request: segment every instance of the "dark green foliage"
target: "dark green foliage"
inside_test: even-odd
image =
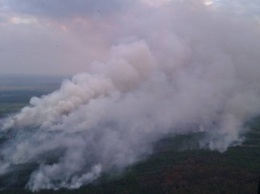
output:
[[[126,193],[133,194],[137,193],[152,194],[160,193],[173,194],[206,194],[210,193],[217,194],[252,194],[257,193],[260,170],[260,147],[252,144],[250,138],[252,134],[248,135],[245,143],[241,146],[233,147],[224,153],[199,149],[182,151],[176,149],[175,139],[180,146],[184,142],[194,141],[194,135],[197,139],[198,134],[193,135],[172,137],[157,143],[154,154],[146,160],[126,169],[121,175],[105,175],[94,183],[88,185],[75,190],[62,189],[57,191],[49,190],[37,192],[37,194],[118,194]],[[30,194],[30,192],[22,188],[18,189],[8,189],[0,193],[7,194]],[[260,138],[260,125],[254,125],[254,138]]]
[[[222,153],[207,150],[199,149],[198,140],[205,134],[201,133],[175,136],[166,138],[156,143],[154,150],[154,154],[145,160],[125,169],[124,173],[118,174],[104,174],[100,179],[93,183],[74,190],[63,189],[55,191],[53,190],[43,190],[35,193],[40,194],[136,194],[157,194],[246,194],[253,194],[257,193],[260,171],[260,116],[247,122],[244,127],[251,129],[246,133],[246,139],[243,145],[229,148],[226,152]],[[1,177],[0,182],[1,185],[7,185],[5,190],[0,191],[1,194],[31,194],[31,192],[24,189],[29,173],[32,169],[28,166],[19,174],[13,174],[5,177]],[[9,104],[5,103],[0,104],[0,117],[14,112],[20,109],[24,104],[28,103],[28,97],[26,92],[18,94],[24,95],[22,100],[14,100],[20,103],[13,103]],[[8,187],[7,183],[18,178],[20,181],[18,185]]]

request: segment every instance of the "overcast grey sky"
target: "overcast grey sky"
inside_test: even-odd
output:
[[[147,30],[147,26],[140,24],[139,20],[144,20],[144,16],[153,20],[158,20],[158,24],[164,22],[163,17],[163,7],[172,7],[174,10],[174,2],[182,0],[79,0],[23,0],[0,0],[0,64],[1,74],[9,73],[20,74],[73,74],[86,71],[92,62],[96,60],[101,61],[106,60],[109,49],[120,42],[135,38],[144,38],[149,31],[153,31],[156,26],[150,25]],[[255,17],[259,14],[260,10],[258,0],[252,0],[245,1],[241,0],[235,1],[211,0],[193,0],[195,2],[203,2],[202,4],[209,8],[221,6],[228,9],[232,8],[239,12],[249,13]],[[192,0],[185,0],[191,2]]]

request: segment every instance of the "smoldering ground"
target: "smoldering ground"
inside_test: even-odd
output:
[[[2,142],[1,146],[0,175],[4,176],[22,166],[34,163],[34,169],[30,174],[26,186],[30,190],[69,188],[73,189],[89,183],[98,178],[104,172],[109,172],[115,169],[121,169],[147,157],[152,153],[153,143],[169,135],[199,132],[205,132],[206,136],[199,142],[201,147],[222,151],[226,150],[230,146],[240,144],[243,140],[243,135],[247,129],[243,128],[243,123],[260,112],[260,38],[258,24],[249,17],[228,13],[224,9],[208,7],[201,3],[190,1],[174,1],[156,8],[152,6],[134,6],[136,12],[134,17],[129,16],[130,12],[126,13],[127,17],[120,18],[117,22],[121,28],[117,31],[118,40],[116,45],[111,47],[107,62],[93,62],[89,68],[88,72],[75,75],[69,80],[64,80],[60,89],[40,98],[33,97],[30,101],[30,105],[24,108],[18,113],[2,120],[1,125]],[[6,134],[11,134],[11,138],[5,138]]]

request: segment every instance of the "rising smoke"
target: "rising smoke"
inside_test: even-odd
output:
[[[260,113],[260,36],[257,24],[250,18],[240,16],[210,7],[206,7],[200,3],[187,3],[181,2],[169,3],[167,7],[143,7],[135,12],[138,18],[126,17],[118,21],[124,27],[119,35],[119,43],[111,48],[108,62],[94,62],[87,73],[83,73],[73,76],[71,80],[64,80],[59,90],[39,98],[33,97],[28,107],[23,108],[20,112],[1,121],[1,133],[13,134],[11,138],[2,143],[0,153],[0,175],[4,175],[13,170],[15,166],[26,164],[34,164],[36,168],[32,171],[26,187],[33,191],[42,189],[77,188],[98,178],[101,173],[123,168],[136,162],[152,153],[153,143],[171,134],[185,134],[195,132],[204,132],[208,135],[200,142],[201,147],[222,151],[233,145],[242,142],[245,130],[242,125],[246,120]]]

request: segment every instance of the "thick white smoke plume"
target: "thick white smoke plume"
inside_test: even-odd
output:
[[[152,150],[153,143],[170,134],[182,134],[203,131],[208,135],[200,142],[202,147],[224,151],[230,146],[242,142],[244,133],[243,124],[247,119],[260,113],[260,33],[256,24],[250,18],[240,17],[195,3],[176,3],[167,7],[157,8],[144,8],[145,12],[137,10],[139,14],[137,19],[127,17],[122,19],[122,25],[127,28],[127,33],[122,28],[122,34],[131,38],[120,38],[120,44],[111,48],[109,60],[105,63],[95,61],[91,66],[89,72],[76,75],[70,80],[65,80],[59,90],[40,98],[33,97],[30,102],[30,106],[23,108],[21,112],[2,121],[1,131],[13,134],[11,138],[1,145],[0,156],[0,174],[3,175],[13,170],[14,166],[26,164],[35,164],[34,169],[27,184],[28,188],[34,191],[42,189],[77,188],[94,180],[103,172],[108,172],[114,169],[120,169],[134,163],[150,154]]]

